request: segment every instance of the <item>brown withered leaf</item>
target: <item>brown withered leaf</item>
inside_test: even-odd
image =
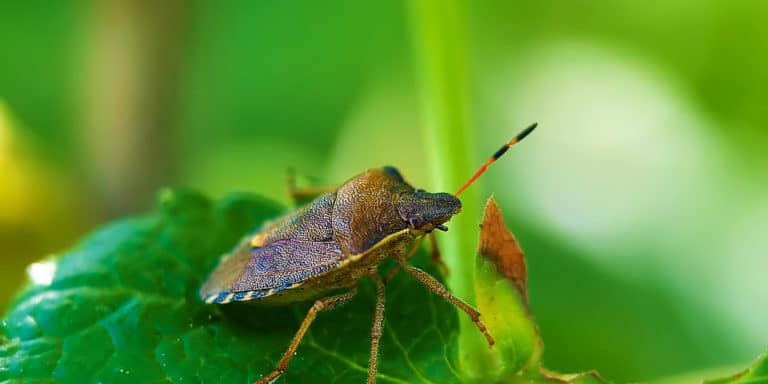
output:
[[[481,225],[480,238],[478,249],[479,253],[494,264],[499,274],[513,281],[528,308],[527,289],[527,274],[524,254],[513,234],[506,227],[500,210],[493,197],[489,197],[484,210],[483,220]]]
[[[496,355],[492,360],[505,362],[499,366],[487,368],[485,372],[497,382],[516,382],[564,384],[598,384],[607,382],[594,371],[582,373],[564,374],[544,369],[541,364],[543,349],[543,343],[538,332],[538,328],[528,305],[527,290],[527,269],[523,251],[515,237],[505,225],[501,211],[492,196],[487,201],[481,226],[476,267],[476,280],[475,284],[477,305],[482,314],[489,331],[493,334],[497,343],[492,353]]]
[[[475,283],[476,303],[483,317],[486,326],[496,340],[496,345],[488,352],[493,355],[488,360],[502,362],[496,366],[483,369],[488,377],[495,377],[495,381],[504,382],[528,372],[537,373],[543,347],[535,322],[528,306],[526,283],[526,266],[523,253],[516,239],[506,227],[499,209],[493,198],[489,198],[485,208],[480,233],[475,269]]]

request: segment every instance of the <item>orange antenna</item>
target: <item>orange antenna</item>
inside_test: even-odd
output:
[[[537,127],[538,123],[533,123],[528,127],[517,135],[507,143],[505,144],[490,157],[475,173],[454,195],[457,196],[470,186],[475,181],[486,171],[488,167],[496,161],[510,149],[514,145],[521,141]]]

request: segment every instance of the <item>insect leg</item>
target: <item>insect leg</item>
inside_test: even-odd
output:
[[[350,288],[350,291],[337,295],[323,298],[316,300],[305,317],[301,325],[277,366],[277,369],[273,371],[267,376],[257,381],[256,384],[266,384],[272,382],[285,372],[289,363],[306,332],[318,313],[349,302],[357,293],[357,286]]]
[[[324,193],[330,192],[338,188],[335,186],[307,187],[297,188],[295,177],[295,172],[293,169],[289,169],[287,175],[287,182],[289,194],[294,202],[298,204],[312,199]]]
[[[384,279],[385,284],[391,280],[402,267],[402,263],[406,262],[412,258],[414,254],[418,251],[423,241],[423,236],[416,239],[407,255],[403,258],[397,257],[397,259],[402,262],[397,264],[388,272]]]
[[[442,297],[447,301],[460,309],[469,315],[471,319],[480,331],[485,337],[490,347],[496,343],[479,318],[481,314],[476,310],[460,299],[455,296],[441,283],[429,274],[418,268],[408,265],[403,265],[403,268],[420,282],[434,293]]]
[[[384,318],[385,302],[385,288],[384,283],[379,275],[375,272],[370,276],[376,285],[377,301],[371,333],[371,349],[369,362],[368,381],[369,384],[375,383],[375,377],[377,370],[377,366],[379,347],[379,343],[382,335]]]
[[[432,261],[436,264],[443,274],[446,277],[451,273],[448,267],[443,260],[441,256],[436,238],[434,232],[429,234],[431,250],[430,256]]]

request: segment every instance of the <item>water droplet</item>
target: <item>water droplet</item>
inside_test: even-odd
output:
[[[52,261],[35,262],[27,267],[27,273],[32,282],[38,285],[50,285],[54,277],[56,270],[56,264]]]

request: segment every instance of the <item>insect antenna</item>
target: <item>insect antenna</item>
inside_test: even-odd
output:
[[[454,196],[458,196],[473,183],[486,171],[488,167],[496,161],[510,149],[514,145],[521,141],[537,127],[538,123],[533,123],[505,144],[498,150],[482,165],[480,167],[468,181],[458,189]]]

